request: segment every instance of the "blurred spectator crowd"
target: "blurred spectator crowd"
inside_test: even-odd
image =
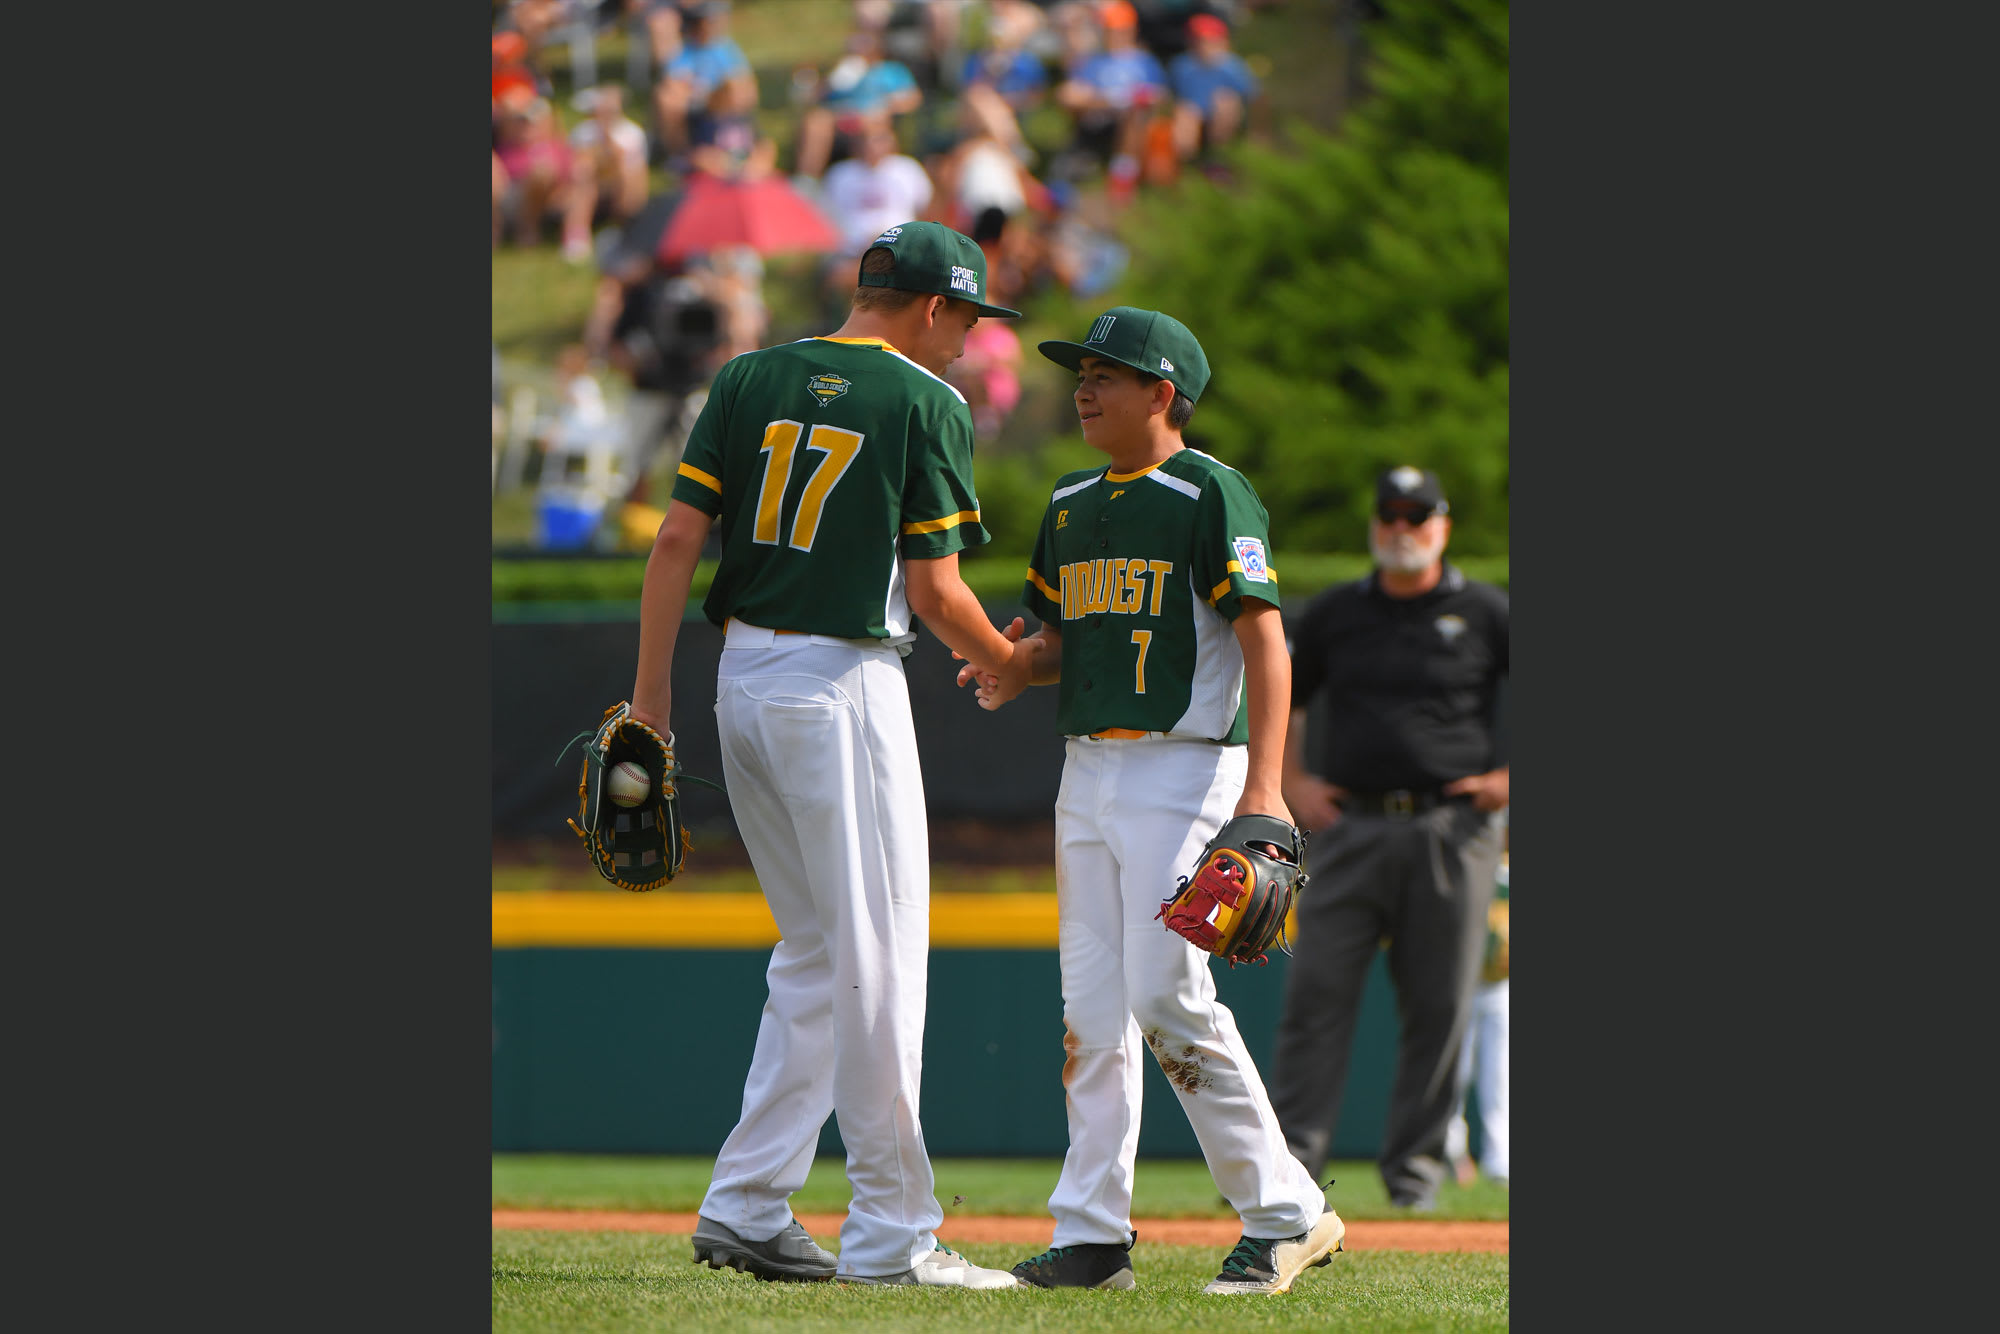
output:
[[[1227,181],[1218,149],[1268,130],[1260,83],[1231,41],[1250,12],[1285,0],[810,0],[815,13],[842,7],[845,35],[820,60],[762,72],[732,34],[733,7],[722,0],[495,0],[492,37],[492,246],[557,249],[569,264],[594,266],[597,286],[587,323],[555,369],[555,400],[533,433],[547,487],[571,486],[573,508],[636,508],[635,525],[649,522],[651,478],[673,468],[711,375],[728,358],[774,341],[763,289],[765,255],[798,250],[819,255],[817,324],[835,328],[844,316],[860,252],[886,225],[921,217],[971,235],[987,253],[990,300],[1015,307],[1050,286],[1087,298],[1112,284],[1127,259],[1112,224],[1137,193],[1196,171]],[[997,435],[1019,400],[1021,345],[1008,320],[980,321],[952,373],[985,440]],[[542,545],[577,545],[579,524],[543,524]],[[623,379],[622,412],[607,411],[600,375]],[[616,34],[623,61],[599,63],[600,39]],[[801,0],[763,0],[764,13],[805,8]],[[496,380],[496,452],[505,398]]]

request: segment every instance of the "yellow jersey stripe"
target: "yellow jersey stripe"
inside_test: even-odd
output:
[[[1231,582],[1228,578],[1217,584],[1212,590],[1207,599],[1212,604],[1217,603],[1221,597],[1231,589]]]
[[[720,495],[722,490],[720,480],[688,463],[683,462],[678,469],[678,475],[687,477],[707,487]]]
[[[1244,573],[1243,568],[1238,561],[1232,560],[1227,563],[1228,571],[1235,574]],[[1277,582],[1278,577],[1274,569],[1267,567],[1264,574],[1273,582]]]
[[[1048,584],[1031,565],[1026,572],[1026,577],[1035,587],[1052,601],[1060,604],[1061,600],[1060,594]]]
[[[903,524],[900,531],[905,535],[944,531],[966,522],[979,522],[980,511],[975,510],[958,513],[944,518]]]
[[[1117,474],[1107,470],[1103,475],[1105,480],[1115,482],[1125,482],[1142,477],[1160,467],[1165,460],[1127,474]]]

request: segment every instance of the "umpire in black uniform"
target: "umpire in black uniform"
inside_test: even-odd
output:
[[[1400,1048],[1379,1164],[1392,1204],[1428,1210],[1447,1171],[1444,1140],[1458,1100],[1457,1065],[1480,965],[1503,838],[1499,813],[1509,801],[1507,761],[1496,740],[1498,696],[1509,669],[1509,603],[1501,589],[1469,579],[1442,559],[1449,532],[1448,506],[1436,474],[1404,466],[1382,474],[1369,539],[1376,566],[1367,578],[1327,590],[1304,607],[1293,637],[1293,709],[1285,759],[1284,794],[1299,824],[1314,831],[1308,849],[1309,881],[1300,899],[1270,1085],[1273,1104],[1291,1150],[1318,1179],[1323,1173],[1342,1098],[1363,985],[1376,950],[1385,939],[1400,1015]],[[1317,694],[1325,702],[1324,741],[1307,753],[1305,712]]]

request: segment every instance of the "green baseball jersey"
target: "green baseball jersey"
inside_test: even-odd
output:
[[[1057,482],[1040,528],[1023,590],[1029,610],[1063,635],[1057,723],[1064,734],[1083,735],[1110,728],[1166,732],[1235,744],[1248,741],[1242,653],[1230,626],[1247,595],[1278,605],[1277,577],[1268,560],[1268,514],[1245,476],[1201,451],[1184,447],[1159,464],[1131,475],[1099,470],[1067,474]]]
[[[1496,878],[1494,894],[1489,906],[1487,939],[1481,974],[1482,982],[1490,984],[1510,978],[1509,863],[1504,853]]]
[[[685,449],[671,496],[721,519],[721,558],[703,612],[719,626],[732,617],[773,629],[905,643],[915,637],[915,623],[907,602],[903,559],[935,559],[987,541],[972,480],[973,421],[958,390],[879,339],[809,338],[736,356],[718,371]]]

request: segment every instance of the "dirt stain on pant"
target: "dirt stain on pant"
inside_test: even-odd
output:
[[[1062,1083],[1065,1088],[1069,1087],[1074,1076],[1081,1043],[1077,1034],[1066,1026],[1063,1046],[1066,1054],[1061,1076]]]
[[[1157,1029],[1143,1033],[1144,1039],[1166,1077],[1183,1093],[1192,1095],[1211,1085],[1212,1081],[1205,1071],[1205,1057],[1192,1045],[1184,1045],[1179,1056],[1168,1054],[1163,1034]]]

